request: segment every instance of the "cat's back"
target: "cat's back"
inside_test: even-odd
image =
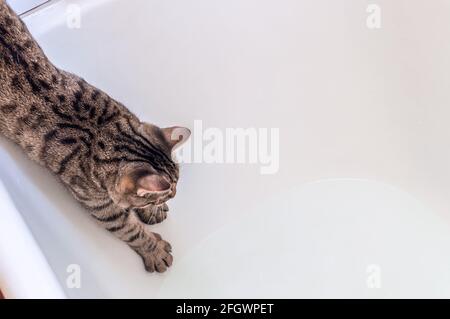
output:
[[[0,133],[23,147],[31,158],[51,168],[55,163],[60,163],[78,145],[73,141],[80,142],[90,150],[95,138],[103,137],[107,140],[117,132],[116,122],[120,120],[126,123],[128,118],[135,122],[140,122],[127,108],[81,78],[75,75],[57,68],[49,61],[20,18],[5,4],[4,0],[0,0]],[[89,150],[88,155],[93,155]]]
[[[24,148],[29,150],[39,147],[43,137],[54,122],[47,106],[48,92],[53,90],[57,83],[61,78],[58,74],[58,70],[50,63],[22,21],[6,4],[4,0],[0,0],[0,133],[16,142]]]

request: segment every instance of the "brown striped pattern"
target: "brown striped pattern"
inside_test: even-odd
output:
[[[141,256],[148,271],[164,271],[172,264],[171,247],[159,235],[151,232],[146,226],[164,221],[169,207],[164,203],[175,195],[178,178],[178,167],[171,159],[171,146],[158,126],[143,123],[123,105],[77,76],[57,68],[49,61],[24,24],[6,4],[4,0],[0,0],[0,133],[20,145],[31,159],[46,167],[58,177],[74,196],[91,214],[99,224],[125,242]],[[144,196],[138,196],[136,191],[141,177],[154,174],[171,185],[167,190],[146,192]]]

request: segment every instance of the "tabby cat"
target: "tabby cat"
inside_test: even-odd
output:
[[[190,136],[190,130],[180,127],[162,128],[142,122],[123,105],[77,76],[59,69],[50,62],[20,19],[4,1],[0,0],[0,133],[21,146],[30,158],[51,170],[57,176],[73,195],[102,226],[126,243],[142,257],[146,270],[150,272],[164,272],[172,263],[171,246],[157,234],[150,231],[146,225],[160,223],[166,218],[168,209],[166,201],[175,196],[179,172],[178,166],[172,159],[172,152]]]

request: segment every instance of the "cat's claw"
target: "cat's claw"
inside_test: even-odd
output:
[[[159,239],[154,250],[150,252],[144,253],[142,256],[144,263],[146,271],[151,272],[155,272],[155,271],[160,273],[164,272],[172,265],[173,261],[173,256],[170,254],[172,249],[170,244],[164,240]]]

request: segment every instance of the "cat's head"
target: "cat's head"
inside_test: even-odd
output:
[[[184,143],[187,141],[191,133],[189,129],[182,127],[178,127],[160,128],[154,125],[142,123],[137,128],[128,133],[123,131],[121,142],[126,144],[121,146],[123,150],[129,154],[127,160],[123,160],[119,165],[112,192],[112,198],[115,203],[123,208],[140,208],[152,205],[161,205],[176,195],[176,188],[179,176],[179,167],[173,160],[173,152]]]

